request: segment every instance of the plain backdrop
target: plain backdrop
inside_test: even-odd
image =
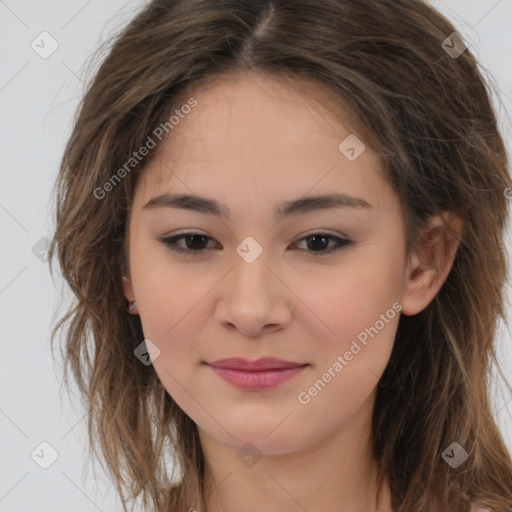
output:
[[[93,478],[92,467],[87,458],[87,443],[84,414],[76,398],[69,400],[62,389],[61,367],[53,362],[49,342],[49,334],[61,284],[58,276],[52,281],[45,258],[47,243],[53,232],[53,213],[50,209],[50,193],[78,102],[84,90],[85,61],[102,42],[126,23],[144,3],[140,1],[102,0],[0,0],[0,128],[1,187],[0,192],[0,223],[2,239],[0,274],[0,313],[2,336],[0,403],[0,512],[120,511],[121,507],[113,488],[98,464],[94,465],[98,478]],[[494,98],[504,136],[511,151],[512,67],[510,56],[512,45],[512,0],[436,0],[431,3],[450,18],[495,84],[500,97]],[[512,450],[512,395],[500,384],[494,399],[495,414],[508,445]],[[511,335],[502,324],[498,338],[499,353],[507,375],[512,375]],[[507,246],[512,248],[510,231]]]

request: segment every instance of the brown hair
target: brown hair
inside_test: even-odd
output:
[[[66,383],[70,367],[88,411],[89,443],[98,445],[126,509],[126,501],[140,496],[158,512],[184,510],[195,505],[203,489],[204,463],[195,424],[168,395],[151,365],[142,365],[133,352],[144,338],[139,317],[128,314],[120,282],[125,264],[126,221],[137,179],[154,152],[131,169],[100,199],[97,192],[171,114],[193,88],[225,73],[258,70],[274,76],[306,78],[328,88],[334,100],[352,113],[361,126],[358,136],[379,153],[388,181],[400,198],[404,214],[408,254],[416,247],[420,231],[430,217],[445,211],[456,212],[465,222],[452,269],[437,296],[419,315],[401,316],[391,359],[379,382],[373,420],[373,449],[381,471],[389,479],[394,511],[469,510],[470,502],[477,502],[495,512],[512,511],[512,461],[491,412],[487,379],[496,360],[494,341],[499,317],[506,322],[503,293],[508,271],[504,242],[507,213],[506,191],[512,186],[505,149],[490,100],[492,92],[469,49],[456,58],[447,53],[441,43],[456,30],[446,18],[420,0],[153,0],[118,34],[82,101],[55,183],[56,229],[49,251],[50,261],[56,249],[63,275],[74,295],[74,302],[52,330],[52,349],[56,332],[68,322],[64,348]],[[442,451],[456,440],[470,456],[455,470],[441,458]],[[181,479],[170,485],[165,456],[175,456]]]

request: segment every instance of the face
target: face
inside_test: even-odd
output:
[[[181,119],[139,178],[129,219],[127,242],[129,269],[123,290],[129,301],[135,299],[155,370],[169,394],[204,434],[236,449],[251,441],[264,454],[279,454],[304,449],[347,426],[358,411],[373,404],[375,387],[390,357],[404,296],[406,270],[404,229],[399,200],[383,178],[378,158],[368,145],[363,150],[343,113],[338,116],[316,103],[315,89],[273,81],[262,75],[252,74],[221,81],[192,95],[198,104]],[[298,364],[293,368],[271,363],[272,371],[214,370],[213,362],[227,358],[241,358],[251,361],[271,357]],[[219,211],[196,200],[153,199],[166,194],[199,196],[217,202]],[[328,194],[346,198],[338,204],[305,199]]]

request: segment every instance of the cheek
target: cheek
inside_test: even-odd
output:
[[[191,331],[190,319],[197,313],[200,299],[204,294],[192,277],[185,272],[178,272],[169,263],[155,261],[155,259],[141,254],[139,258],[134,258],[132,266],[132,274],[144,338],[150,340],[157,347],[153,353],[150,348],[149,352],[154,369],[167,391],[181,407],[190,399],[185,390],[193,387],[190,377],[192,363],[198,361],[197,338]]]
[[[312,301],[307,303],[323,321],[326,326],[316,348],[314,370],[301,390],[302,394],[297,401],[310,411],[332,410],[330,420],[326,420],[325,429],[347,419],[369,398],[389,361],[393,347],[401,309],[399,301],[401,288],[400,271],[400,262],[386,257],[382,248],[375,245],[375,251],[368,251],[364,258],[346,265],[337,280],[324,280],[323,294],[319,286],[308,296]]]
[[[198,316],[201,312],[201,299],[212,284],[207,285],[191,275],[189,271],[180,271],[168,264],[150,265],[138,276],[137,300],[140,304],[139,311],[144,337],[152,341],[158,348],[157,357],[153,357],[150,350],[152,363],[156,373],[167,391],[181,408],[189,412],[191,404],[191,391],[195,399],[201,402],[206,399],[201,389],[196,389],[194,378],[196,370],[193,365],[199,365],[201,354],[197,326],[199,321]],[[193,414],[197,415],[202,412],[198,410]],[[132,271],[134,282],[137,278]]]
[[[327,433],[349,419],[371,396],[388,362],[393,348],[401,307],[397,300],[399,287],[391,278],[393,272],[387,274],[383,268],[367,273],[364,277],[358,276],[341,280],[329,295],[328,300],[324,297],[321,302],[325,308],[319,310],[323,320],[334,333],[323,334],[316,348],[314,370],[304,382],[296,398],[304,415],[304,428],[312,428],[320,415],[323,419],[319,434]]]
[[[205,294],[214,284],[214,276],[208,277],[208,272],[198,273],[196,265],[177,264],[173,261],[168,249],[163,246],[159,247],[154,241],[145,240],[147,251],[141,244],[133,249],[131,264],[131,270],[138,307],[145,336],[156,340],[165,347],[175,340],[181,340],[186,334],[183,330],[200,309],[202,300]],[[181,332],[180,337],[176,334]]]
[[[319,326],[315,334],[322,340],[326,352],[349,350],[352,341],[358,339],[364,344],[365,340],[372,339],[369,332],[376,334],[372,327],[376,327],[380,339],[387,339],[386,344],[393,343],[394,331],[398,319],[400,307],[398,303],[402,286],[400,275],[400,262],[386,259],[381,247],[376,246],[373,251],[369,251],[356,261],[348,260],[346,265],[333,275],[332,269],[326,269],[325,277],[319,274],[313,280],[309,275],[296,291],[298,296],[303,298],[310,311],[304,310],[304,314],[313,319],[314,324]]]

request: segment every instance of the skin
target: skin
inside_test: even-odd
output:
[[[193,91],[198,104],[173,130],[171,136],[160,144],[157,157],[150,161],[137,183],[127,231],[128,272],[123,280],[123,293],[128,301],[136,300],[144,334],[161,352],[151,351],[154,368],[169,394],[197,425],[208,471],[207,512],[234,511],[392,511],[387,483],[376,506],[376,467],[369,447],[370,425],[376,386],[390,358],[400,313],[396,314],[331,381],[306,404],[299,403],[298,394],[309,389],[350,347],[353,340],[398,301],[402,314],[413,315],[425,308],[439,291],[451,267],[457,243],[443,236],[406,260],[404,227],[399,199],[383,178],[379,159],[369,146],[355,161],[349,161],[337,148],[351,132],[348,114],[334,114],[332,109],[322,108],[320,89],[305,82],[296,87],[255,72],[218,79],[212,86]],[[243,390],[223,380],[203,362],[238,356],[254,360],[267,355],[310,365],[290,380],[264,390]],[[272,218],[273,205],[287,200],[334,191],[364,198],[372,207],[317,211],[276,221]],[[142,209],[151,198],[163,193],[194,194],[213,198],[231,208],[229,220],[182,209],[166,208]],[[209,236],[203,244],[210,248],[199,256],[175,253],[157,238],[174,234],[180,229]],[[336,244],[314,246],[304,237],[324,233],[354,242],[324,256],[321,251]],[[235,250],[250,235],[264,250],[251,264],[242,259]],[[249,441],[262,455],[250,468],[236,453]],[[460,232],[461,220],[447,214],[445,218],[452,230]],[[432,240],[441,217],[435,217],[424,238]],[[177,244],[192,251],[199,245],[182,238]]]

